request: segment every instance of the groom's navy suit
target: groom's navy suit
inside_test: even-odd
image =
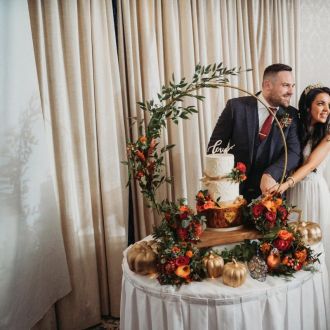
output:
[[[221,147],[224,148],[229,144],[235,147],[229,152],[234,154],[235,162],[243,162],[247,167],[247,180],[240,185],[240,193],[249,201],[253,198],[257,197],[261,194],[260,187],[260,181],[263,174],[268,173],[278,182],[283,174],[284,162],[284,149],[283,142],[280,131],[275,121],[273,121],[272,127],[268,136],[264,141],[260,142],[259,137],[259,131],[258,108],[257,101],[253,96],[235,98],[228,101],[226,106],[219,118],[211,137],[208,146],[208,153],[212,152],[212,147],[218,140],[222,140]],[[288,127],[283,127],[287,145],[288,152],[287,173],[296,168],[299,164],[301,148],[297,131],[297,110],[290,106],[284,109],[280,107],[276,115],[278,119],[287,113],[292,120]]]

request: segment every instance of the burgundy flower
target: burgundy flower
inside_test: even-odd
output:
[[[278,211],[280,214],[280,218],[282,221],[286,220],[288,216],[288,212],[286,208],[284,206],[280,206],[278,209]]]
[[[287,240],[283,240],[278,238],[275,241],[274,239],[273,246],[276,248],[280,251],[285,251],[289,249],[291,245],[291,241]]]
[[[276,212],[267,211],[265,215],[267,221],[272,224],[275,224],[276,220]]]
[[[187,218],[188,217],[188,213],[186,212],[180,214],[180,219],[182,220]]]
[[[169,274],[174,272],[176,268],[175,262],[172,260],[169,261],[165,264],[164,269],[166,274]]]
[[[188,265],[190,261],[190,258],[186,256],[180,256],[175,259],[175,263],[176,267],[182,266],[184,265]]]
[[[188,234],[188,230],[185,228],[178,228],[177,230],[177,234],[180,240],[185,240],[187,238]]]
[[[264,210],[264,206],[260,204],[256,204],[252,206],[252,213],[254,218],[257,218],[261,216]]]

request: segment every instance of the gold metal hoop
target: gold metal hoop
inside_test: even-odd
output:
[[[247,94],[253,97],[264,105],[268,111],[273,117],[277,124],[279,129],[280,129],[281,135],[283,141],[284,149],[284,166],[282,175],[281,179],[279,183],[279,186],[276,191],[277,192],[282,184],[284,180],[286,172],[287,166],[287,160],[288,156],[287,147],[285,136],[282,128],[279,121],[276,116],[262,100],[255,95],[250,92],[239,87],[227,84],[223,84],[220,86],[230,88],[238,90]]]

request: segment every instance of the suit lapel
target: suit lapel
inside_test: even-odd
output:
[[[283,146],[283,142],[281,133],[279,128],[276,122],[274,122],[271,134],[272,134],[271,139],[270,147],[269,158],[271,160],[276,148],[280,147],[280,150]],[[287,112],[282,108],[280,107],[276,115],[280,122],[280,118]],[[285,138],[287,137],[287,133],[288,131],[287,129],[283,129]]]
[[[248,137],[249,141],[248,141],[250,160],[250,164],[252,164],[254,151],[254,146],[256,134],[257,129],[258,129],[257,125],[258,121],[258,113],[257,100],[253,99],[251,103],[245,107],[246,115],[246,119],[248,131]]]

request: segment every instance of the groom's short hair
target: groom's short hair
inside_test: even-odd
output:
[[[283,71],[292,71],[292,68],[289,66],[284,64],[279,63],[273,64],[265,68],[263,76],[263,81],[270,78],[272,76],[276,75],[278,72]]]

